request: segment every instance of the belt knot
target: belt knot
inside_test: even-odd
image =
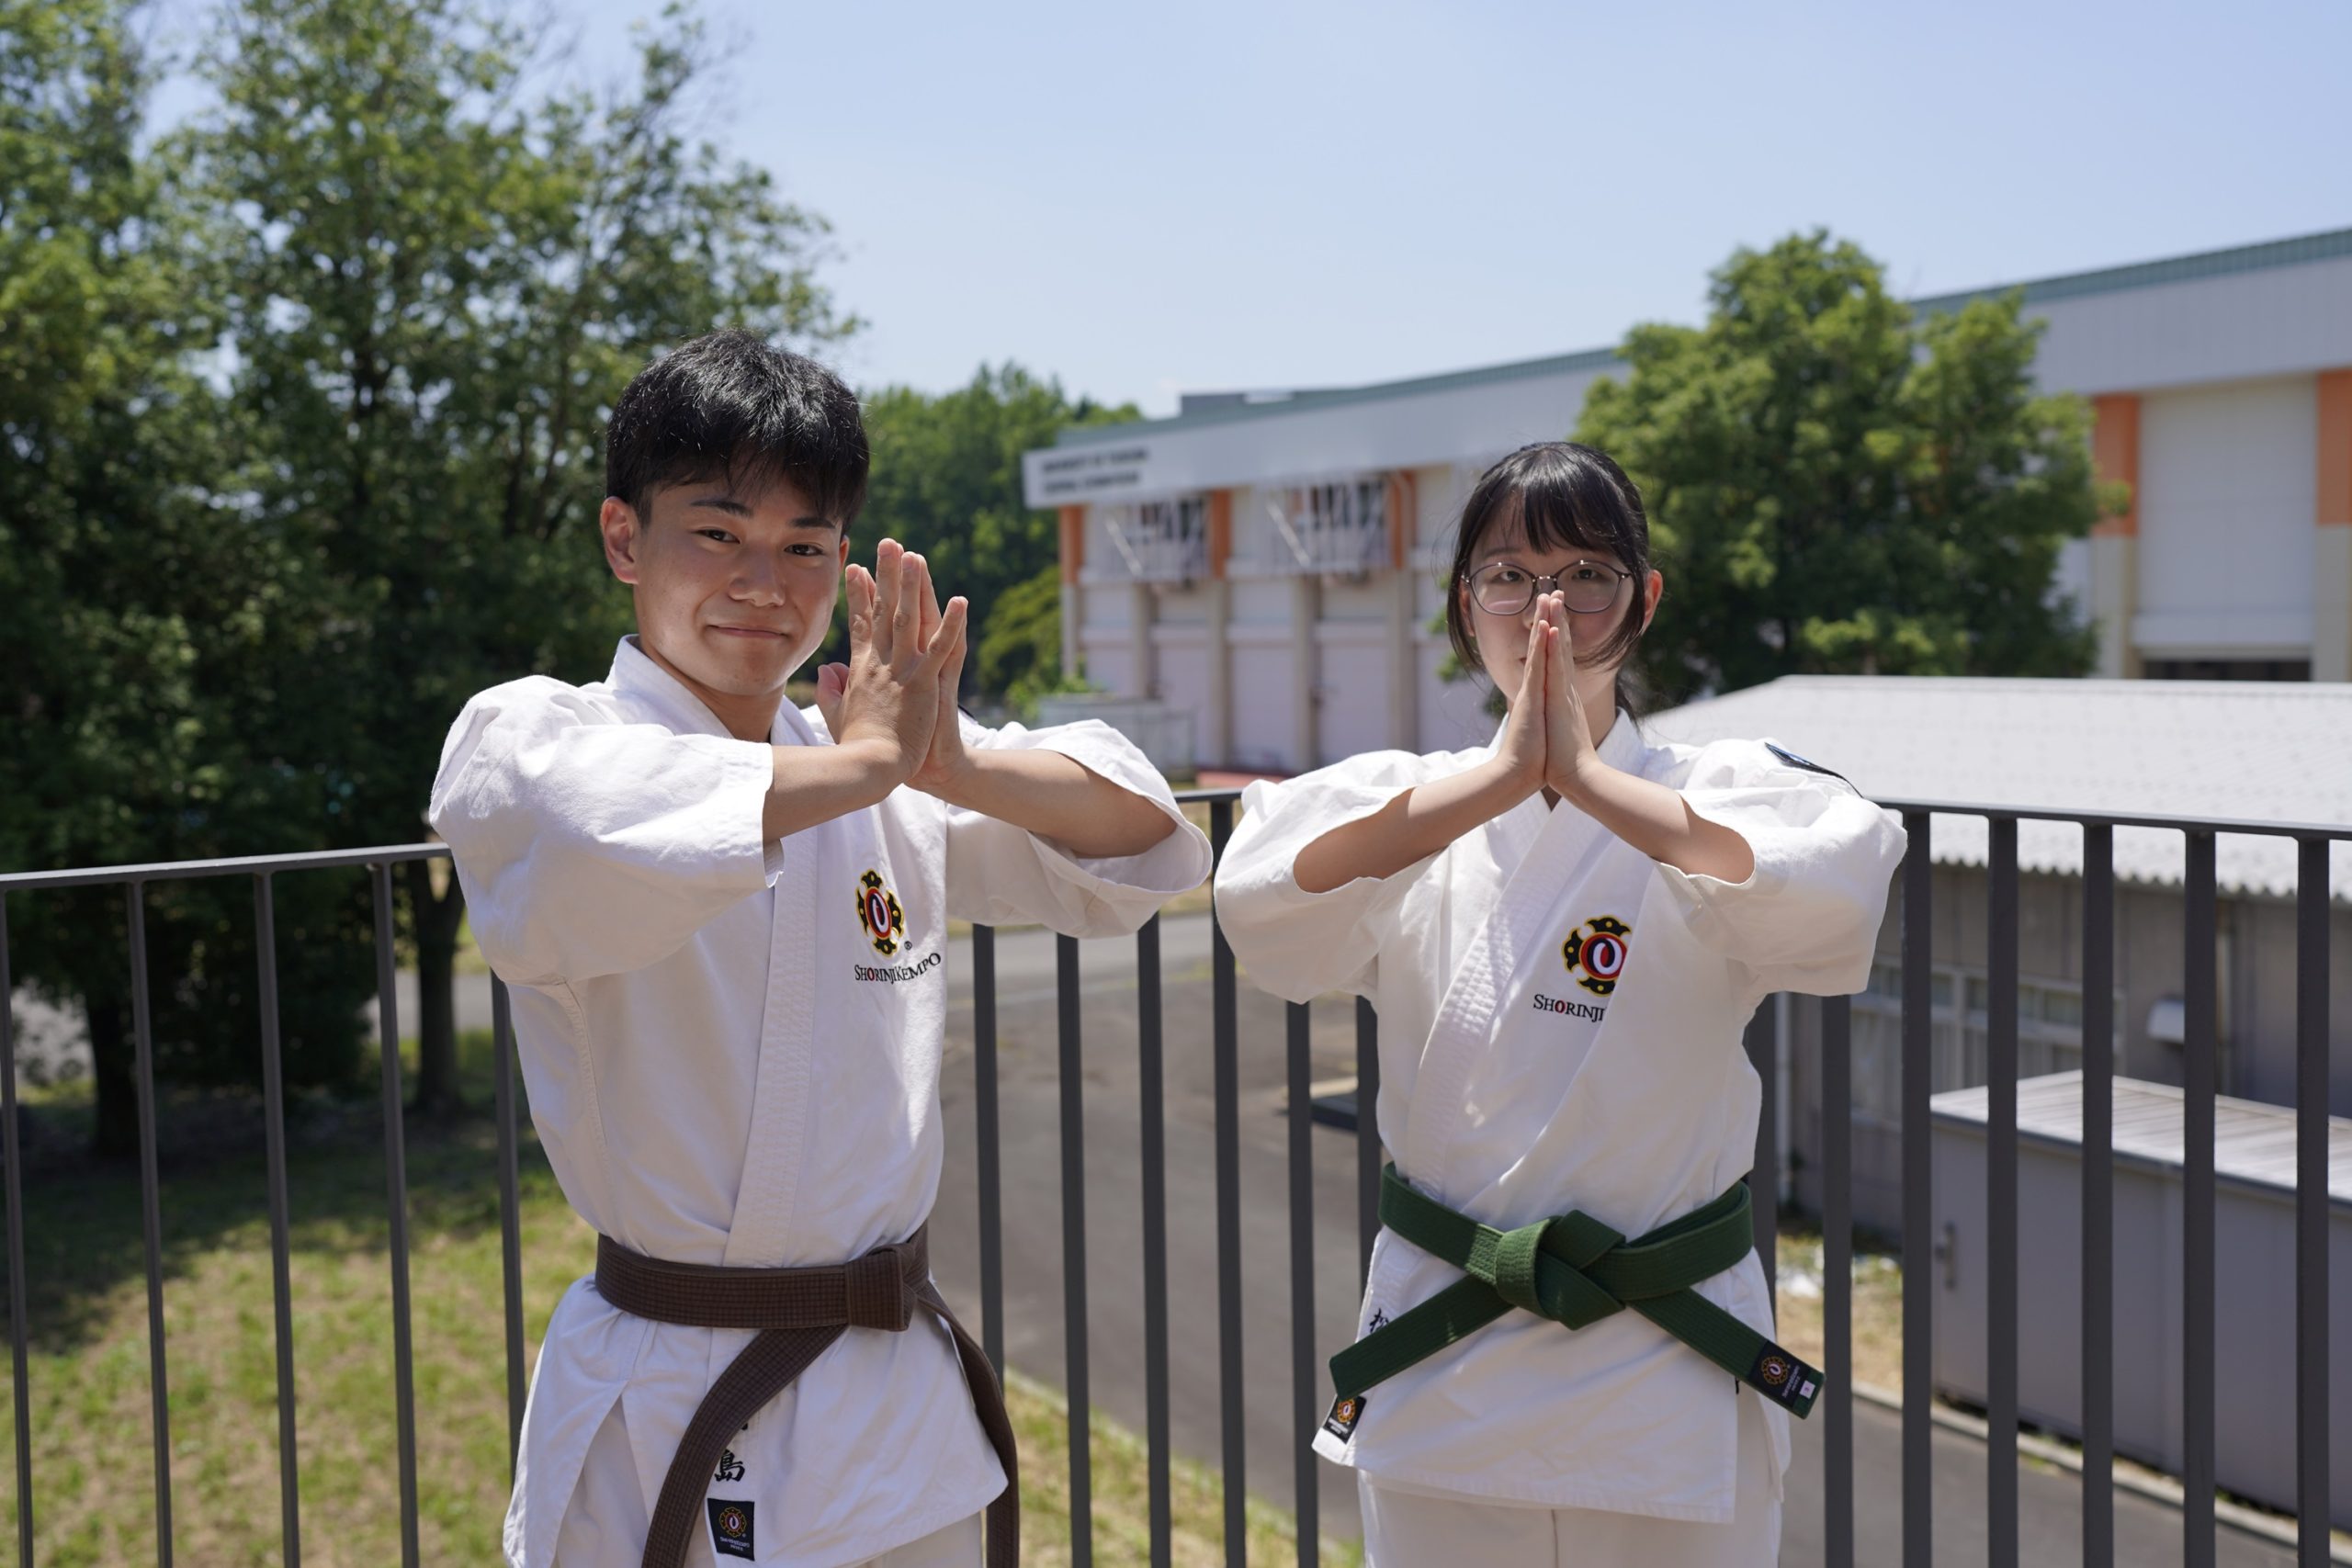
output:
[[[849,1325],[896,1332],[908,1330],[917,1302],[917,1282],[908,1280],[904,1244],[888,1244],[876,1247],[844,1266],[845,1315]]]
[[[1465,1272],[1491,1287],[1509,1304],[1574,1328],[1583,1326],[1622,1309],[1620,1299],[1583,1273],[1585,1269],[1624,1241],[1623,1235],[1579,1211],[1504,1231],[1478,1226]],[[1539,1258],[1546,1253],[1565,1267],[1553,1271],[1550,1292],[1545,1290],[1538,1273]]]

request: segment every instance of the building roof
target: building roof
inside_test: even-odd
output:
[[[1120,424],[1065,428],[1058,434],[1055,446],[1067,447],[1185,431],[1357,402],[1409,396],[1501,381],[1611,368],[1620,362],[1612,346],[1343,389],[1302,391],[1285,398],[1258,395],[1219,402],[1172,416]],[[1916,311],[1951,311],[1979,298],[1996,298],[2021,288],[2028,305],[2352,256],[2352,228],[2129,265],[1925,297],[1910,301]]]
[[[2221,1179],[2290,1195],[2296,1190],[2297,1123],[2295,1109],[2217,1095],[2214,1120],[2214,1167]],[[2184,1168],[2186,1093],[2179,1088],[2118,1077],[2111,1089],[2113,1146],[2120,1162],[2164,1171]],[[2020,1080],[2017,1093],[2017,1126],[2022,1140],[2078,1148],[2082,1140],[2083,1074],[2074,1071]],[[2352,1205],[2352,1121],[2331,1116],[2327,1122],[2327,1190],[2335,1202]],[[1988,1088],[1981,1086],[1939,1093],[1929,1098],[1932,1115],[1950,1123],[1982,1126],[1988,1122]]]
[[[1872,797],[2140,815],[2352,826],[2352,683],[1797,676],[1657,713],[1645,726],[1655,739],[1698,743],[1726,738],[1769,738],[1844,775]],[[2287,897],[2296,891],[2296,844],[2290,839],[2222,833],[2216,838],[2217,880],[2222,892]],[[2117,828],[2113,840],[2119,879],[2166,886],[2183,882],[2184,835],[2172,829]],[[2020,869],[2078,875],[2082,865],[2080,829],[2069,823],[2019,822]],[[1938,863],[1980,865],[1986,862],[1986,825],[1981,818],[1936,814],[1930,827]],[[2336,842],[2331,852],[2331,897],[2352,904],[2352,843]]]

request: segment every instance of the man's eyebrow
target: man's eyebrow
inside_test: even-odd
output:
[[[733,516],[747,517],[751,514],[751,508],[730,493],[721,493],[698,497],[688,502],[689,508],[707,508],[720,511]]]

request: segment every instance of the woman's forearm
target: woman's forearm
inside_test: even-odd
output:
[[[1562,796],[1628,844],[1656,860],[1691,874],[1703,874],[1731,883],[1745,883],[1754,872],[1753,848],[1738,831],[1698,815],[1679,792],[1660,784],[1596,762]]]
[[[1532,794],[1535,785],[1495,758],[1462,773],[1405,790],[1375,812],[1329,830],[1302,849],[1294,861],[1293,875],[1301,890],[1310,893],[1329,892],[1358,878],[1385,878],[1440,851],[1464,833],[1510,809]]]

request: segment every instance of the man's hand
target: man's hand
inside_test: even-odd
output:
[[[911,778],[931,756],[942,712],[942,672],[951,657],[960,672],[967,608],[962,598],[952,601],[944,615],[936,612],[925,561],[892,539],[880,543],[874,571],[854,564],[845,572],[851,652],[849,663],[825,666],[819,673],[818,705],[837,745],[862,750],[874,757],[893,785]],[[951,684],[945,728],[956,729]]]

